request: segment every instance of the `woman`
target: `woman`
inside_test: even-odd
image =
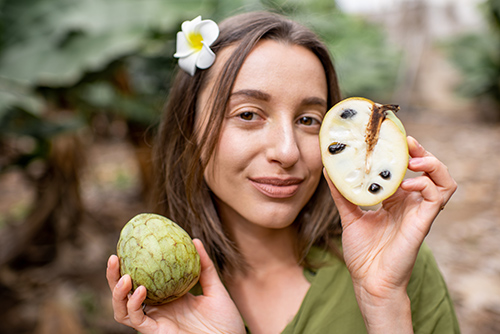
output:
[[[258,12],[240,15],[224,21],[220,26],[220,35],[211,47],[217,58],[211,67],[191,73],[179,72],[172,88],[156,146],[156,160],[158,167],[157,211],[180,224],[193,238],[202,260],[201,295],[189,294],[178,300],[162,306],[141,308],[146,292],[143,287],[128,295],[131,287],[130,276],[120,278],[116,255],[109,258],[107,275],[113,298],[115,319],[144,333],[244,333],[245,329],[254,333],[458,333],[456,318],[445,286],[429,251],[422,243],[433,221],[457,187],[444,165],[409,136],[408,141],[410,153],[409,169],[423,175],[403,182],[397,192],[376,211],[363,211],[343,198],[323,173],[318,141],[318,134],[323,116],[340,98],[335,71],[327,49],[311,31],[279,15]]]

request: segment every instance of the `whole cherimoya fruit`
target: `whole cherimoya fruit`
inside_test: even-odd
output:
[[[117,254],[119,258],[121,275],[130,274],[134,290],[143,284],[147,290],[147,296],[144,303],[150,305],[160,305],[174,300],[185,294],[197,283],[200,273],[200,258],[190,237],[182,228],[172,221],[160,215],[143,213],[132,218],[122,229],[117,247]]]
[[[379,203],[390,196],[397,190],[405,175],[409,160],[406,132],[400,120],[394,115],[400,108],[396,105],[382,105],[363,98],[349,98],[340,102],[327,112],[321,126],[319,137],[323,164],[330,178],[342,195],[354,204],[362,206],[372,206]]]

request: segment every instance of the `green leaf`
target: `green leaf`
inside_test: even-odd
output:
[[[191,19],[190,15],[196,15],[207,10],[204,2],[188,0],[182,2],[161,0],[88,0],[84,1],[68,0],[40,0],[35,2],[23,0],[18,1],[11,0],[5,2],[0,18],[5,20],[5,33],[2,41],[3,49],[0,55],[0,75],[26,84],[53,87],[71,86],[78,82],[86,73],[101,70],[113,61],[138,52],[144,47],[153,32],[175,33],[183,19]]]
[[[17,108],[25,110],[25,111],[34,115],[39,115],[42,109],[43,102],[37,97],[33,94],[28,93],[24,91],[2,90],[0,88],[0,123],[2,123],[5,116],[11,108]]]

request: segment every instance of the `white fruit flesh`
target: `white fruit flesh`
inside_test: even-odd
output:
[[[342,195],[352,203],[362,206],[374,206],[390,196],[396,191],[404,177],[408,163],[408,151],[406,135],[403,125],[390,109],[363,98],[352,98],[341,101],[326,114],[322,124],[319,136],[323,163],[330,178]],[[369,128],[372,113],[378,108],[385,108],[383,120],[378,131],[378,137],[371,150],[366,138],[368,133],[375,131]],[[331,144],[334,145],[330,151]]]

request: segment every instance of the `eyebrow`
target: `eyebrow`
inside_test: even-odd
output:
[[[270,101],[272,97],[268,94],[259,90],[248,89],[244,89],[232,93],[230,97],[235,96],[242,95],[260,100],[266,101]],[[323,98],[317,97],[308,97],[303,99],[301,104],[304,105],[318,105],[326,108],[327,107],[327,103]]]
[[[327,103],[323,98],[315,97],[310,97],[303,99],[302,104],[305,105],[318,105],[322,107],[327,107]]]
[[[240,90],[232,93],[230,97],[235,96],[242,95],[260,100],[267,101],[271,99],[270,95],[264,92],[258,90],[248,89],[243,89],[245,90]]]

